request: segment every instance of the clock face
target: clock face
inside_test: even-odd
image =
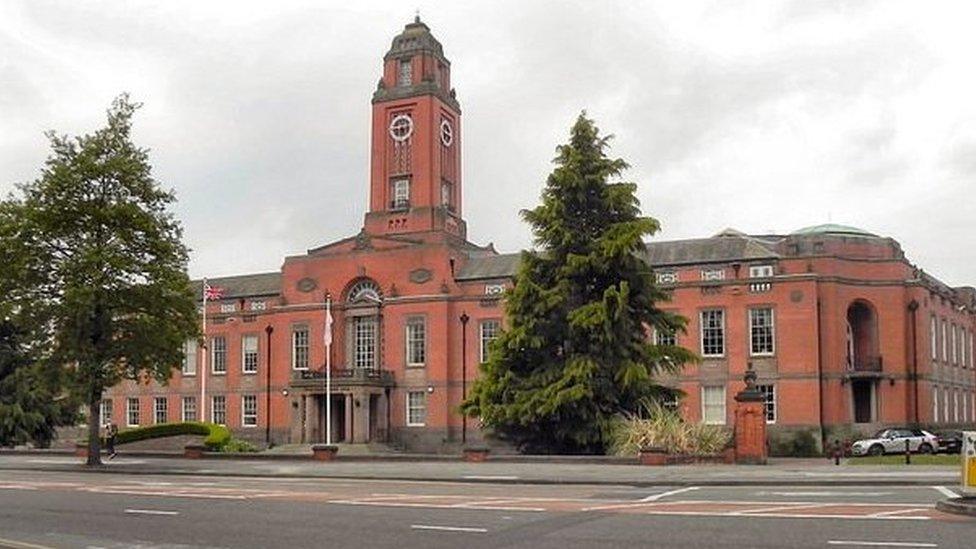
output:
[[[389,134],[395,141],[400,142],[406,141],[412,134],[414,127],[412,120],[408,114],[401,114],[394,117],[389,126]]]
[[[453,128],[448,120],[442,120],[440,127],[440,137],[442,144],[446,147],[450,147],[453,142]]]

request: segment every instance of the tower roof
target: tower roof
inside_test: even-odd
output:
[[[446,64],[449,64],[443,53],[443,48],[441,44],[432,34],[429,27],[421,21],[418,14],[412,22],[407,24],[401,33],[394,37],[390,49],[383,58],[388,59],[413,54],[420,51],[425,51],[433,54]]]
[[[878,235],[856,227],[829,223],[802,228],[791,233],[796,236],[820,234],[829,234],[855,236],[870,237],[877,237]]]

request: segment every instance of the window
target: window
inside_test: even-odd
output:
[[[267,309],[267,303],[264,301],[250,301],[249,307],[251,311],[263,311]]]
[[[185,422],[198,420],[197,415],[196,398],[193,396],[184,396],[182,399],[182,420]]]
[[[674,271],[670,271],[668,272],[658,272],[656,275],[656,280],[658,284],[673,284],[679,281],[678,273]]]
[[[750,344],[750,353],[753,355],[770,355],[774,354],[774,316],[772,308],[749,309]]]
[[[309,330],[307,326],[295,326],[292,331],[292,368],[298,370],[307,370],[309,365]]]
[[[165,423],[168,418],[168,401],[166,397],[154,397],[154,423]]]
[[[724,356],[724,310],[705,310],[700,313],[701,323],[701,348],[703,356]]]
[[[407,393],[407,426],[424,426],[426,419],[426,392],[420,391],[413,391]]]
[[[242,421],[241,423],[243,427],[252,427],[257,426],[257,395],[242,395]]]
[[[140,423],[140,413],[139,398],[127,398],[127,426],[138,426]]]
[[[246,335],[242,337],[242,369],[244,373],[256,373],[258,368],[258,335]]]
[[[960,325],[959,332],[959,366],[965,368],[967,364],[967,348],[966,350],[967,334],[966,329]]]
[[[934,386],[932,391],[933,413],[933,422],[938,424],[939,420],[939,390],[937,386]]]
[[[655,328],[654,331],[654,341],[656,345],[667,346],[677,346],[676,334],[672,331],[669,331],[665,329]]]
[[[412,83],[412,68],[411,59],[401,59],[398,66],[397,83],[398,86],[410,86]]]
[[[666,395],[662,397],[661,402],[661,406],[666,410],[672,412],[677,412],[679,403],[678,398],[678,394],[674,390],[670,390]]]
[[[103,399],[100,403],[100,416],[102,425],[109,425],[113,423],[112,419],[112,415],[113,403],[112,399]]]
[[[191,339],[184,342],[183,351],[182,374],[185,376],[191,376],[196,374],[197,360],[197,350],[198,344],[195,339]]]
[[[702,269],[701,272],[701,280],[706,281],[716,281],[725,279],[725,269]]]
[[[960,412],[959,403],[959,390],[955,388],[952,392],[953,400],[952,411],[953,409],[953,422],[958,423],[959,421],[959,410]]]
[[[232,313],[236,311],[236,303],[222,303],[220,306],[220,313]]]
[[[226,336],[216,336],[212,338],[212,372],[215,374],[222,374],[226,373],[227,359],[227,351]]]
[[[421,366],[425,364],[426,360],[425,331],[425,318],[417,317],[419,318],[411,318],[407,320],[405,335],[406,345],[406,361],[408,366]]]
[[[353,328],[354,360],[354,367],[362,369],[375,369],[376,317],[372,316],[354,317]]]
[[[968,352],[969,366],[970,368],[974,368],[974,335],[972,331],[969,334],[969,354]]]
[[[479,362],[484,363],[488,361],[491,342],[497,339],[501,328],[501,322],[496,319],[483,320],[480,324],[480,343]]]
[[[960,394],[961,398],[961,408],[960,417],[963,422],[967,421],[969,417],[967,408],[968,400],[967,396],[964,392]]]
[[[701,390],[702,394],[702,418],[704,423],[709,424],[725,425],[726,421],[725,386],[703,386]]]
[[[392,198],[390,206],[392,210],[403,210],[409,208],[410,190],[410,183],[409,179],[403,178],[393,179],[391,184],[392,190]]]
[[[937,326],[938,322],[934,314],[930,319],[930,337],[931,359],[934,361],[938,359],[938,328]]]
[[[211,422],[215,424],[222,425],[226,425],[226,398],[222,395],[217,395],[212,397],[211,415],[212,413]]]
[[[951,328],[951,360],[953,364],[958,364],[958,347],[957,336],[958,328],[955,323],[952,323]]]
[[[943,406],[942,415],[944,422],[948,422],[950,417],[949,410],[950,412],[949,401],[950,401],[948,388],[943,388],[942,399]]]
[[[947,347],[948,333],[947,335],[948,328],[948,324],[946,320],[942,318],[941,327],[941,356],[943,362],[948,362],[948,352]]]
[[[775,385],[771,384],[767,384],[763,385],[757,385],[757,390],[764,394],[765,400],[764,399],[765,408],[766,422],[771,424],[776,422],[776,416],[777,412],[776,405],[776,398]]]
[[[773,276],[773,265],[751,265],[749,268],[749,278],[767,278]]]

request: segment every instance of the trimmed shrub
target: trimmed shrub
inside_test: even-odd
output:
[[[231,438],[231,433],[225,426],[208,423],[196,422],[181,422],[177,423],[165,423],[123,430],[116,437],[116,446],[150,439],[184,435],[196,435],[205,436],[203,443],[209,450],[220,450]]]
[[[659,447],[672,454],[707,455],[720,453],[728,446],[732,438],[731,432],[723,427],[711,425],[686,423],[677,412],[665,409],[656,403],[646,407],[644,416],[630,415],[618,418],[611,428],[611,452],[618,455],[636,455],[642,447]]]
[[[224,445],[220,447],[219,451],[225,453],[251,453],[257,451],[257,447],[248,441],[241,439],[231,437]]]
[[[777,433],[769,432],[769,438],[770,454],[775,456],[786,457],[816,457],[824,454],[820,449],[819,438],[819,434],[811,429],[795,430],[784,431]]]

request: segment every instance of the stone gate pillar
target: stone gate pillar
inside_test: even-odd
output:
[[[756,464],[765,464],[767,460],[765,403],[765,395],[756,388],[756,374],[749,363],[744,379],[746,383],[746,388],[735,396],[736,404],[734,430],[735,457],[737,463]]]

